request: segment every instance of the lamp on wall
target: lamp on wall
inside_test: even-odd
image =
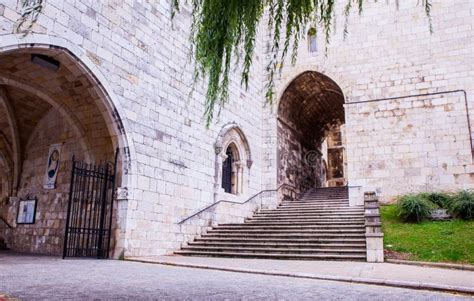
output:
[[[60,62],[48,56],[40,54],[32,54],[31,57],[31,62],[52,71],[56,71],[58,70],[60,66]]]

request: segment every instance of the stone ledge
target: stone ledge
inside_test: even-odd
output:
[[[366,222],[365,225],[367,227],[381,227],[382,223],[381,225],[381,222]]]
[[[393,259],[386,259],[386,262],[390,263],[399,264],[411,265],[429,267],[444,268],[449,269],[453,269],[469,271],[474,271],[474,265],[465,264],[443,263],[432,262],[416,261],[403,260]]]
[[[364,236],[369,237],[384,237],[384,234],[382,233],[366,233],[366,235]]]

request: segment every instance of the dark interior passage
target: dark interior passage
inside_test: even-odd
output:
[[[296,186],[302,192],[314,187],[335,186],[345,185],[345,181],[327,181],[334,177],[339,178],[344,178],[343,142],[341,128],[344,123],[344,96],[338,85],[330,78],[320,73],[312,71],[308,71],[301,74],[290,83],[281,97],[278,109],[278,183],[290,183]]]

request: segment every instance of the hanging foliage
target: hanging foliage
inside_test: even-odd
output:
[[[192,13],[193,19],[191,33],[191,40],[193,56],[195,63],[195,78],[206,76],[209,80],[205,108],[205,123],[209,126],[213,119],[216,105],[219,111],[229,98],[229,73],[233,62],[242,67],[241,77],[243,86],[247,88],[254,50],[257,29],[265,11],[268,11],[268,29],[272,36],[270,52],[271,57],[266,69],[267,73],[266,101],[271,104],[274,97],[273,92],[275,75],[282,68],[289,51],[291,51],[291,63],[295,63],[300,39],[306,35],[305,30],[309,23],[314,29],[321,28],[328,45],[335,16],[336,0],[190,0],[192,4]],[[347,35],[347,24],[353,5],[357,7],[357,11],[361,13],[366,0],[344,0],[345,4],[344,11],[345,18],[344,35]],[[431,0],[422,0],[422,5],[429,20],[431,32]],[[172,17],[179,9],[179,0],[172,0],[173,6]]]
[[[17,5],[17,9],[20,8],[20,17],[15,23],[13,31],[16,33],[20,33],[25,37],[31,30],[31,29],[36,22],[43,8],[43,0],[18,0]]]

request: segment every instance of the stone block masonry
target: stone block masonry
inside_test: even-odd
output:
[[[308,71],[318,72],[331,78],[342,90],[345,100],[345,116],[347,144],[346,174],[351,191],[352,203],[361,203],[361,191],[376,190],[382,202],[390,201],[396,195],[410,191],[429,190],[453,190],[474,187],[472,152],[474,114],[470,113],[468,122],[466,111],[474,112],[473,49],[474,34],[472,21],[474,17],[474,2],[465,0],[457,2],[433,1],[433,34],[429,33],[427,20],[417,1],[404,1],[397,10],[392,2],[367,3],[361,15],[353,14],[349,20],[349,35],[343,39],[343,22],[337,22],[330,44],[326,45],[321,34],[318,38],[318,51],[310,52],[306,41],[300,43],[297,62],[293,67],[288,60],[276,82],[275,95],[282,96],[290,83],[301,74]],[[279,181],[273,176],[277,169],[271,162],[277,158],[278,132],[274,122],[275,114],[272,110],[267,110],[264,128],[268,143],[265,152],[266,163],[264,167],[265,185],[270,186]],[[436,96],[411,98],[390,101],[370,102],[365,101],[432,93],[442,93],[448,91],[462,91],[458,93],[441,94]],[[343,5],[339,4],[336,9],[338,20],[344,20]]]
[[[122,165],[119,187],[127,194],[120,199],[119,216],[120,233],[117,237],[115,255],[137,256],[166,254],[178,249],[187,239],[177,221],[214,202],[215,182],[215,163],[214,144],[222,127],[231,122],[237,123],[249,142],[253,163],[246,173],[248,184],[245,195],[236,196],[240,202],[261,190],[262,137],[261,132],[261,91],[263,87],[260,58],[256,55],[248,89],[241,87],[238,71],[231,77],[229,102],[208,130],[205,126],[203,118],[206,84],[204,80],[193,85],[193,69],[188,59],[190,48],[188,39],[191,19],[187,7],[171,23],[170,14],[171,4],[167,1],[44,1],[44,8],[30,34],[25,37],[11,33],[19,14],[16,1],[8,1],[0,3],[0,57],[7,51],[28,56],[39,47],[64,49],[74,54],[78,64],[86,66],[86,72],[96,78],[112,100],[104,106],[103,99],[76,100],[76,104],[91,102],[103,104],[88,112],[74,109],[76,116],[87,132],[105,131],[116,137],[114,131],[127,136],[127,143],[118,144],[126,164]],[[43,253],[57,254],[57,246],[53,250],[40,239],[25,240],[25,250]],[[91,113],[104,115],[111,110],[111,121],[99,126],[87,120]],[[51,239],[60,244],[59,234],[63,232],[63,226],[60,222]],[[54,193],[39,202],[40,209],[56,199]],[[0,78],[6,77],[7,72],[26,72],[22,68],[3,70],[0,65]],[[37,154],[38,165],[43,166],[46,155],[43,150]],[[75,84],[57,87],[55,91],[78,88]],[[101,143],[99,135],[88,137],[93,145]],[[63,195],[58,203],[62,213],[66,203]],[[262,41],[256,41],[256,53],[260,52]],[[79,73],[67,77],[74,80],[84,75]],[[32,188],[38,194],[44,193],[38,185]],[[12,206],[10,216],[16,216],[16,209]],[[64,153],[68,160],[75,151]],[[57,103],[65,102],[59,97]],[[48,235],[41,231],[46,240]],[[30,247],[37,242],[37,247]]]
[[[207,85],[205,80],[193,84],[193,66],[189,62],[190,9],[185,6],[172,22],[170,16],[171,1],[114,0],[100,1],[44,1],[44,8],[30,34],[25,37],[11,33],[20,15],[16,0],[5,0],[0,5],[0,84],[19,93],[29,85],[35,104],[27,111],[36,116],[34,120],[25,113],[18,122],[21,137],[23,172],[19,198],[30,192],[40,195],[38,229],[28,226],[16,239],[26,246],[18,249],[57,254],[60,245],[68,184],[67,177],[58,178],[59,189],[45,193],[37,176],[43,172],[49,144],[57,139],[66,141],[64,159],[82,153],[77,144],[88,145],[98,155],[87,158],[85,150],[82,158],[92,161],[105,160],[117,146],[121,151],[118,189],[120,193],[116,214],[118,227],[114,255],[137,256],[169,254],[214,223],[240,221],[251,214],[258,206],[222,206],[181,226],[177,222],[218,200],[244,201],[261,190],[278,188],[278,111],[276,106],[264,106],[266,77],[265,71],[270,55],[266,46],[270,38],[263,19],[256,42],[254,62],[247,90],[241,86],[239,69],[231,77],[230,100],[209,128],[204,127],[203,116]],[[416,0],[401,1],[398,11],[393,3],[367,3],[362,15],[353,14],[350,19],[350,33],[345,41],[342,36],[343,15],[339,15],[334,36],[326,54],[322,35],[318,35],[317,52],[309,52],[307,41],[301,40],[297,65],[284,64],[280,77],[276,79],[275,95],[280,98],[291,81],[308,70],[328,76],[341,89],[345,103],[344,117],[347,143],[346,175],[356,195],[368,190],[378,191],[382,202],[397,194],[413,190],[470,188],[474,184],[471,141],[463,96],[459,93],[376,102],[355,103],[368,100],[458,90],[466,91],[468,108],[473,113],[474,75],[472,50],[474,46],[474,4],[473,0],[433,1],[433,34],[429,34],[427,20]],[[252,163],[245,171],[245,194],[216,196],[220,187],[214,146],[223,127],[230,123],[236,123],[248,142]],[[61,72],[55,73],[32,67],[29,55],[37,50],[62,62]],[[47,94],[56,107],[74,117],[65,121],[72,125],[61,134],[59,120],[39,110]],[[13,152],[3,145],[14,141],[4,111],[0,105],[0,130],[6,138],[0,149],[8,158]],[[33,148],[24,142],[35,128],[39,133]],[[1,195],[3,199],[9,180],[0,170]],[[16,217],[16,207],[8,205],[6,211],[10,220]],[[321,118],[326,112],[322,110],[307,120]],[[20,98],[13,92],[11,103],[19,103]],[[265,201],[273,207],[278,199],[272,198]],[[310,94],[303,101],[315,101]],[[55,136],[48,140],[44,132]],[[106,146],[103,138],[111,136]],[[471,136],[474,117],[471,113]]]
[[[474,188],[473,160],[465,96],[462,91],[456,91],[431,95],[346,104],[348,140],[347,145],[348,168],[351,172],[349,181],[353,184],[362,186],[376,191],[383,196],[384,201],[390,201],[392,197],[402,193],[422,191],[451,190],[457,188]]]

